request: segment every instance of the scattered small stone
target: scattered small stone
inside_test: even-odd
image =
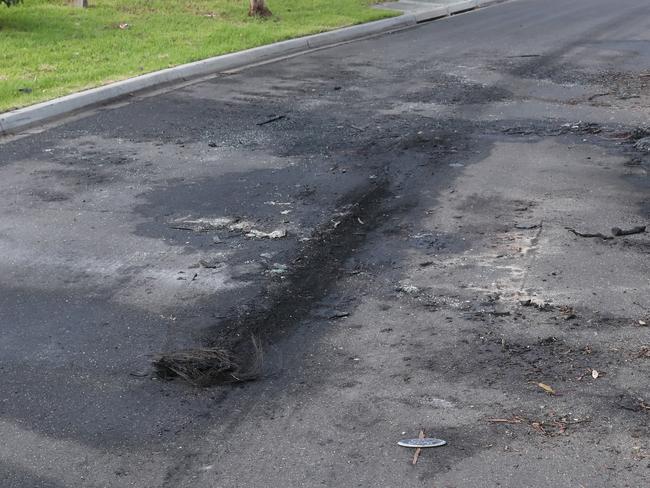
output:
[[[542,311],[546,311],[552,308],[551,304],[542,300],[536,299],[526,298],[528,299],[523,299],[519,301],[520,305],[528,307],[529,306],[533,306]]]
[[[416,286],[411,284],[405,283],[403,284],[399,284],[397,288],[395,289],[399,292],[401,292],[409,294],[415,294],[419,292],[421,290]]]
[[[344,311],[334,311],[329,317],[329,319],[335,319],[344,318],[350,316],[350,312]]]
[[[292,202],[281,202],[271,201],[267,201],[263,204],[274,206],[288,206],[292,205]]]
[[[249,238],[257,238],[261,239],[265,238],[274,239],[287,237],[287,229],[277,229],[270,232],[266,232],[254,228],[254,222],[227,217],[217,217],[215,218],[199,218],[195,219],[185,218],[175,220],[169,224],[170,228],[174,229],[198,232],[206,232],[218,230],[225,230],[242,233]]]
[[[280,275],[284,274],[288,271],[289,267],[285,264],[278,263],[274,263],[272,268],[268,270],[268,273],[273,274]]]
[[[254,229],[252,229],[244,236],[251,238],[258,238],[262,239],[264,238],[275,239],[282,238],[287,236],[287,229],[278,229],[271,232],[266,232]]]

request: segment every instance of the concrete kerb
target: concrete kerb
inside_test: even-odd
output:
[[[463,0],[448,6],[450,15],[467,11],[477,8],[479,5],[479,0]]]
[[[406,14],[392,18],[285,41],[203,60],[155,72],[55,99],[5,113],[0,115],[0,135],[7,135],[64,116],[86,109],[115,101],[123,97],[149,89],[202,77],[310,50],[414,26],[418,23],[473,9],[477,7],[500,2],[504,0],[465,0],[455,4],[442,7],[436,6],[416,14]]]
[[[442,5],[424,9],[420,11],[413,12],[417,22],[419,23],[437,19],[448,16],[469,11],[481,7],[485,7],[505,2],[509,0],[461,0],[456,3],[448,5]]]
[[[441,6],[433,8],[422,11],[415,12],[413,13],[418,23],[433,20],[444,17],[450,15],[448,6]]]
[[[330,45],[348,41],[403,28],[415,25],[417,21],[414,15],[410,14],[406,14],[398,17],[369,23],[336,30],[303,38],[307,41],[307,45],[311,49],[323,47]]]

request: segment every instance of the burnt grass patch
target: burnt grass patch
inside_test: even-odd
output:
[[[164,379],[179,378],[198,386],[208,386],[254,380],[262,374],[262,344],[273,342],[310,314],[314,305],[327,294],[342,272],[345,262],[365,240],[368,233],[377,227],[383,214],[382,203],[389,194],[387,181],[380,181],[353,192],[340,201],[337,209],[328,221],[316,229],[300,249],[285,275],[269,283],[262,295],[252,303],[244,304],[232,312],[231,318],[211,328],[202,347],[162,353],[153,358],[153,367],[158,376]]]
[[[261,345],[255,336],[251,336],[251,341],[254,352],[243,366],[230,350],[218,347],[197,348],[177,351],[159,355],[154,360],[157,373],[162,379],[171,379],[178,377],[192,384],[199,386],[220,383],[242,382],[256,379],[261,373],[263,355]]]

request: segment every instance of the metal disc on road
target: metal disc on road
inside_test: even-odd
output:
[[[398,445],[403,447],[418,448],[422,448],[439,447],[445,445],[446,441],[441,439],[429,438],[423,438],[421,439],[417,438],[412,439],[406,439],[398,441]]]

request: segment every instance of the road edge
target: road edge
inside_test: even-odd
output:
[[[419,23],[437,19],[502,2],[506,0],[463,0],[454,4],[406,14],[391,18],[284,41],[206,59],[169,68],[72,94],[0,114],[0,136],[10,135],[22,130],[87,109],[112,102],[135,93],[235,69],[289,55],[294,55],[314,49],[326,47],[414,26]]]

